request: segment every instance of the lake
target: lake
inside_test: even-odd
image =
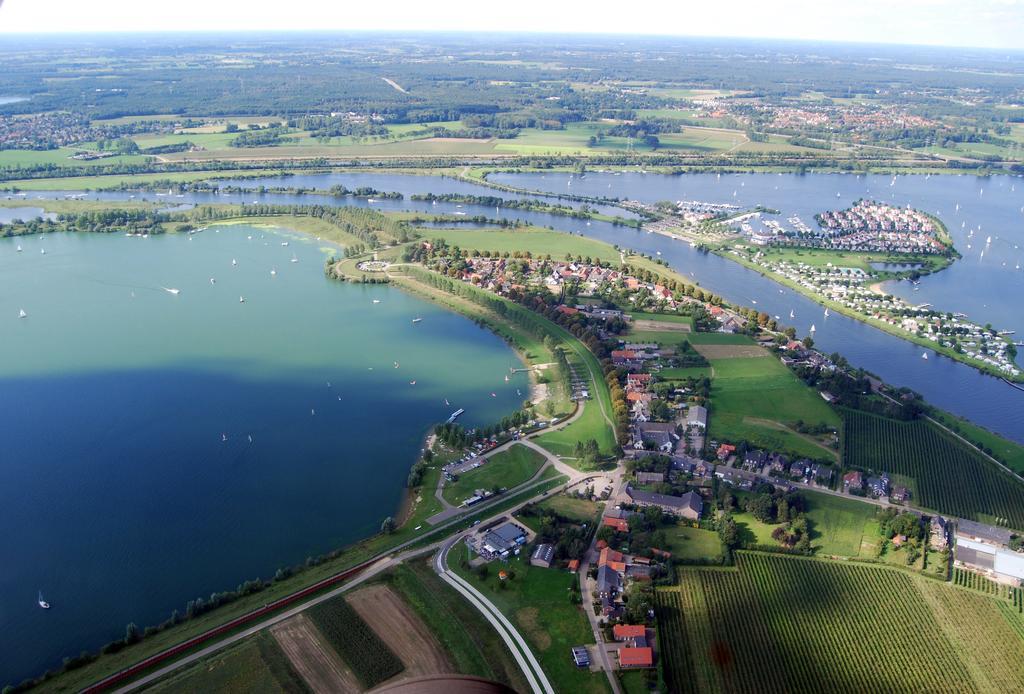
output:
[[[1024,254],[1024,181],[1018,177],[842,175],[838,174],[690,174],[680,175],[590,172],[584,175],[564,173],[492,173],[492,181],[529,190],[649,201],[691,199],[750,206],[761,204],[778,210],[783,221],[794,214],[810,225],[816,212],[847,207],[863,196],[918,207],[943,219],[964,257],[950,268],[922,279],[916,290],[909,282],[891,283],[890,290],[916,303],[930,303],[942,310],[966,312],[973,320],[1024,334],[1024,313],[1018,306],[1024,287]],[[223,181],[220,185],[261,186],[301,186],[325,190],[338,183],[352,189],[365,185],[379,190],[404,192],[406,200],[377,200],[251,192],[240,194],[195,193],[178,197],[145,193],[134,196],[169,204],[256,201],[280,204],[354,205],[452,214],[456,212],[522,221],[584,235],[660,257],[672,267],[733,302],[756,307],[791,323],[804,335],[814,323],[816,344],[827,352],[840,351],[852,364],[869,370],[893,384],[913,388],[932,403],[1018,441],[1024,443],[1024,393],[943,356],[921,359],[922,348],[835,312],[825,320],[820,305],[736,263],[692,248],[686,243],[605,222],[533,212],[448,203],[431,204],[407,199],[413,193],[459,193],[513,197],[510,193],[454,178],[383,173],[331,173]],[[75,191],[32,191],[25,204],[36,198],[61,198]],[[125,200],[131,194],[122,192],[89,193],[87,199]],[[976,243],[989,246],[983,258]],[[791,309],[797,318],[788,321]]]
[[[513,411],[525,397],[526,377],[503,380],[518,358],[500,339],[467,319],[385,285],[350,285],[324,278],[325,250],[306,236],[242,226],[227,226],[194,235],[133,237],[62,233],[0,240],[0,498],[5,528],[0,548],[0,684],[17,681],[59,664],[61,658],[121,637],[128,621],[142,626],[160,622],[191,599],[223,590],[373,534],[400,503],[404,481],[429,427],[462,406],[466,426],[490,423]],[[39,590],[54,607],[46,612],[35,605]]]

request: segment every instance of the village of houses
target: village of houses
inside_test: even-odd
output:
[[[554,542],[539,541],[535,532],[512,516],[479,528],[466,539],[477,564],[506,562],[520,557],[533,567],[582,575],[582,604],[599,627],[605,641],[589,648],[583,643],[572,648],[570,655],[578,667],[598,669],[593,649],[605,649],[610,664],[621,669],[652,668],[658,662],[653,610],[639,617],[627,609],[633,585],[647,585],[668,573],[673,553],[661,547],[645,547],[642,552],[630,553],[631,519],[643,516],[644,509],[656,508],[668,521],[691,525],[712,524],[719,511],[714,490],[722,485],[749,492],[767,485],[790,492],[802,489],[863,498],[921,516],[930,550],[948,551],[956,538],[954,565],[1018,586],[1024,578],[1024,555],[1011,548],[1011,532],[968,521],[925,515],[904,506],[912,499],[909,488],[893,483],[887,474],[867,475],[857,470],[843,474],[828,463],[790,457],[780,452],[740,448],[733,443],[708,440],[709,410],[678,391],[670,404],[671,420],[655,422],[652,413],[660,396],[655,393],[659,370],[675,363],[676,353],[672,346],[622,339],[611,357],[615,366],[626,371],[625,390],[630,413],[630,438],[623,446],[623,457],[616,470],[587,488],[588,498],[605,503],[597,528],[589,528],[591,543],[581,556],[567,557]],[[530,284],[543,285],[557,295],[566,282],[576,282],[580,295],[598,296],[612,284],[627,289],[642,307],[656,301],[664,311],[699,303],[724,333],[742,330],[746,321],[741,315],[600,265],[572,261],[471,257],[459,278],[502,295]],[[785,365],[835,369],[829,358],[793,339],[780,346]],[[627,312],[586,304],[559,307],[564,313],[583,313],[595,321],[632,320]],[[897,549],[907,538],[897,535],[890,540]],[[646,465],[657,459],[662,465]]]

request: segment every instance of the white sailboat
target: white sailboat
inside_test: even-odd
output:
[[[23,310],[25,309],[20,309],[19,312],[19,318],[23,318],[27,317],[27,313]]]
[[[39,590],[37,601],[39,606],[43,609],[50,609],[50,604],[44,600],[42,593]]]
[[[922,353],[922,358],[926,360],[928,359],[928,354],[926,353]]]
[[[814,324],[812,324],[812,325],[810,328],[810,332],[812,333],[816,332],[816,328]]]
[[[41,254],[44,255],[46,254],[46,250],[45,249],[41,249]]]
[[[275,267],[274,269],[271,270],[271,277],[276,276],[277,272]]]
[[[245,303],[245,299],[244,296],[240,296],[239,299],[239,303]]]
[[[237,266],[237,261],[236,259],[232,259],[231,263],[233,267],[236,266]]]
[[[795,318],[795,314],[793,310],[791,310],[789,316],[790,320],[791,319]]]
[[[827,318],[829,315],[829,309],[826,307],[824,314],[824,318],[825,316]]]
[[[215,286],[216,282],[215,278],[210,278],[210,284]]]
[[[290,261],[292,263],[297,263],[300,261],[294,253]]]
[[[18,252],[22,252],[22,248],[19,244],[16,248],[17,253]]]

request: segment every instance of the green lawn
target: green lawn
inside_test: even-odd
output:
[[[840,418],[817,393],[803,384],[783,365],[775,358],[765,356],[712,359],[715,376],[712,382],[710,428],[709,437],[727,441],[746,440],[753,445],[810,457],[837,459],[835,453],[791,429],[800,421],[809,425],[824,424],[831,427],[839,427]]]
[[[772,531],[779,525],[772,525],[764,523],[755,518],[752,514],[745,512],[735,512],[732,514],[738,528],[740,541],[742,545],[749,545],[754,544],[774,546],[778,544],[771,536]]]
[[[311,691],[293,668],[273,637],[267,632],[263,632],[198,661],[158,682],[146,690],[152,692],[249,692],[270,694],[279,692],[302,693]]]
[[[681,367],[679,368],[671,368],[663,369],[657,373],[659,380],[678,380],[690,378],[699,378],[711,375],[711,367]]]
[[[685,337],[691,344],[698,345],[730,345],[751,346],[757,343],[746,335],[738,334],[711,332],[694,332]]]
[[[856,557],[861,554],[861,546],[867,525],[877,514],[878,507],[864,502],[830,495],[804,491],[802,494],[808,502],[807,518],[810,523],[812,545],[820,554]]]
[[[535,438],[535,442],[556,455],[572,457],[575,453],[574,449],[577,442],[595,439],[602,453],[610,453],[615,445],[613,433],[611,428],[602,415],[597,399],[590,399],[584,406],[584,412],[576,421],[562,429],[556,431],[552,431]],[[575,460],[569,459],[567,463],[574,464]]]
[[[704,530],[683,525],[678,525],[664,530],[668,539],[666,550],[670,551],[674,558],[685,559],[698,559],[702,558],[717,559],[722,555],[722,545],[717,533],[709,530]]]
[[[567,518],[583,523],[588,523],[594,520],[598,512],[603,509],[604,503],[592,501],[562,494],[554,496],[539,504],[539,508],[551,510]]]
[[[607,261],[614,261],[618,259],[618,254],[613,247],[603,242],[559,232],[532,227],[515,230],[481,229],[425,229],[421,232],[424,237],[431,239],[444,239],[449,245],[456,245],[463,249],[470,250],[509,252],[528,250],[535,256],[549,254],[555,259],[563,259],[567,253],[595,258]]]
[[[663,322],[685,324],[693,327],[693,317],[675,314],[646,313],[642,312],[633,312],[629,314],[634,320],[642,320]]]
[[[609,686],[605,674],[578,669],[573,663],[570,652],[571,646],[593,643],[593,636],[583,607],[570,603],[570,587],[577,581],[577,577],[564,571],[534,567],[518,557],[508,563],[508,569],[515,573],[515,577],[503,582],[497,578],[498,564],[492,566],[488,577],[482,581],[474,572],[455,565],[460,558],[454,551],[451,558],[452,568],[487,597],[511,620],[524,636],[557,692],[606,692]]]
[[[533,477],[545,461],[544,455],[519,443],[506,450],[492,456],[480,467],[460,475],[456,481],[446,484],[442,491],[443,497],[451,504],[458,505],[465,499],[473,495],[476,489],[506,488],[511,489]]]

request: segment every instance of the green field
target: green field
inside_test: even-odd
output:
[[[591,501],[563,494],[554,496],[540,503],[538,507],[542,509],[549,509],[568,519],[583,523],[590,523],[604,507],[603,503]]]
[[[864,502],[830,495],[803,491],[802,494],[807,501],[808,507],[806,514],[809,523],[812,545],[820,554],[853,557],[859,556],[868,521],[876,516],[878,507]]]
[[[338,596],[314,606],[306,611],[307,615],[365,688],[369,689],[401,672],[405,667],[401,661],[348,603],[343,596]]]
[[[1024,474],[1024,445],[1010,441],[968,421],[940,411],[934,411],[931,416],[953,431],[974,444],[986,449],[994,457],[1019,474]]]
[[[643,313],[645,312],[631,312],[629,315],[635,320],[640,320],[682,324],[689,325],[692,329],[693,323],[693,317],[675,314]]]
[[[808,388],[775,358],[764,356],[711,359],[714,375],[711,392],[710,437],[722,441],[736,442],[744,440],[757,447],[820,459],[836,459],[836,453],[813,439],[793,430],[798,421],[808,425],[823,424],[830,427],[839,427],[839,416],[812,390]]]
[[[671,692],[809,692],[822,690],[871,692],[894,691],[970,691],[993,692],[1020,691],[1024,686],[1024,646],[1020,618],[990,598],[889,568],[756,553],[739,552],[736,569],[682,569],[678,587],[657,590],[658,613],[666,681]]]
[[[1000,470],[975,450],[960,442],[926,421],[903,422],[852,410],[844,410],[845,433],[844,440],[844,462],[848,466],[900,474],[914,479],[919,496],[913,503],[938,512],[1024,530],[1024,484]]]
[[[253,637],[245,639],[207,658],[202,659],[161,680],[145,690],[149,692],[251,692],[259,694],[270,694],[280,692],[291,694],[301,694],[311,691],[301,677],[293,668],[273,637],[267,632],[262,632]]]
[[[618,254],[613,247],[602,242],[560,232],[531,227],[517,230],[479,229],[425,229],[420,232],[425,238],[445,240],[449,245],[456,245],[465,250],[511,252],[528,250],[535,256],[543,256],[549,254],[555,259],[563,259],[567,253],[585,256],[607,261],[617,261]]]
[[[560,430],[552,431],[535,438],[535,442],[556,455],[571,458],[575,453],[575,444],[580,441],[596,440],[602,453],[609,453],[614,449],[615,441],[611,427],[605,419],[597,401],[593,399],[584,404],[584,412],[576,421]],[[565,462],[574,464],[574,460],[570,459]]]
[[[478,676],[508,684],[518,691],[528,691],[528,685],[512,654],[494,629],[474,607],[452,588],[438,578],[428,561],[416,561],[395,567],[386,579],[393,588],[397,590],[423,621],[445,649],[459,673]]]
[[[660,370],[657,374],[659,380],[678,380],[692,378],[698,378],[711,376],[712,371],[711,367],[681,367],[679,368],[668,368]]]
[[[458,505],[465,499],[473,495],[476,489],[490,490],[495,487],[511,489],[533,477],[545,462],[544,455],[519,443],[506,450],[489,457],[486,463],[479,468],[463,473],[455,482],[445,484],[441,495],[451,504]]]
[[[664,529],[667,539],[667,546],[663,548],[672,553],[674,559],[699,559],[703,558],[716,559],[722,556],[722,544],[716,532],[691,527],[682,524]]]
[[[570,586],[577,581],[577,577],[564,571],[534,567],[519,558],[510,561],[507,568],[516,575],[505,582],[503,589],[497,576],[498,566],[492,566],[487,578],[482,580],[470,570],[453,565],[458,559],[454,551],[451,558],[453,569],[480,591],[511,620],[524,636],[557,692],[608,692],[608,682],[603,672],[594,673],[576,668],[570,656],[571,646],[593,642],[593,635],[582,606],[572,604],[569,599]]]

